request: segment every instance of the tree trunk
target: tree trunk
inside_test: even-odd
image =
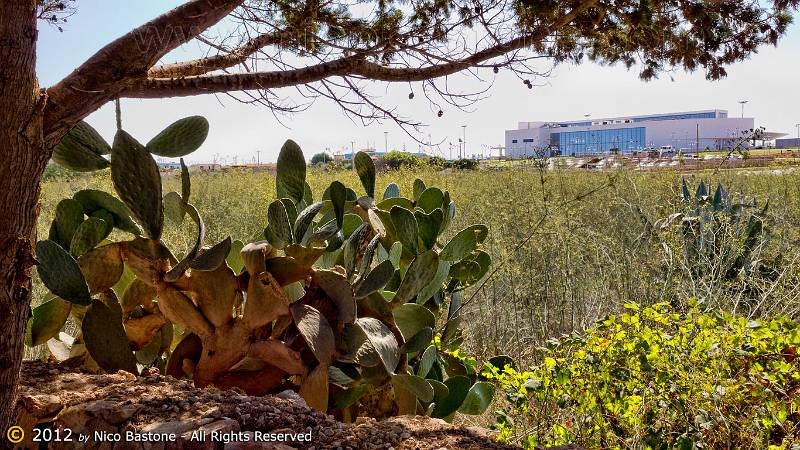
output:
[[[2,208],[0,217],[0,442],[8,446],[5,436],[7,428],[13,424],[15,400],[24,345],[26,325],[30,312],[32,267],[35,263],[34,254],[41,177],[50,155],[43,143],[42,111],[47,97],[40,94],[35,73],[37,29],[35,0],[15,0],[0,2],[0,113],[0,204]]]

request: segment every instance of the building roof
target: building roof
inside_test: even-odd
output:
[[[698,117],[685,117],[688,116],[696,116],[706,114],[712,114],[715,116],[724,116],[721,118],[728,118],[728,111],[721,109],[710,109],[706,110],[688,111],[623,116],[598,118],[588,117],[578,120],[558,121],[546,122],[542,121],[518,122],[518,129],[527,129],[547,127],[589,126],[604,122],[617,123],[626,123],[626,121],[637,122],[667,120],[672,120],[686,118],[700,118]]]
[[[763,132],[762,135],[762,139],[767,141],[774,140],[787,136],[788,133],[772,132]]]

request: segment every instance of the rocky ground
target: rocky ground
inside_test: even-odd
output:
[[[111,375],[84,374],[76,370],[31,361],[24,364],[18,407],[19,424],[25,431],[25,440],[19,444],[24,448],[40,448],[40,441],[49,441],[48,448],[154,449],[167,448],[198,449],[364,449],[455,449],[464,450],[517,448],[496,443],[485,430],[459,428],[440,420],[421,417],[399,417],[384,421],[363,420],[351,425],[340,423],[331,416],[311,409],[291,390],[275,396],[251,397],[235,390],[197,389],[190,383],[155,374],[139,377],[123,372]],[[283,442],[266,442],[274,437],[265,433],[283,433]],[[34,431],[36,425],[52,431]],[[51,430],[60,429],[58,436]]]

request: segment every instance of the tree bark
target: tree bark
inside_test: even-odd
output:
[[[0,204],[4,210],[0,214],[0,429],[2,445],[8,445],[5,436],[7,428],[12,425],[17,387],[24,348],[26,325],[30,312],[32,267],[35,263],[34,254],[41,177],[50,155],[44,147],[42,113],[47,97],[39,92],[35,69],[37,32],[35,0],[0,1],[0,98],[3,102],[0,111]]]

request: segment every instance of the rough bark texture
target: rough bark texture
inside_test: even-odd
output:
[[[34,251],[41,177],[49,156],[43,145],[42,111],[47,99],[39,93],[35,72],[37,27],[34,0],[0,1],[0,96],[2,103],[0,110],[0,203],[3,209],[0,219],[0,430],[4,434],[11,421],[24,345],[26,323],[30,313],[31,281],[32,268],[35,262]]]

